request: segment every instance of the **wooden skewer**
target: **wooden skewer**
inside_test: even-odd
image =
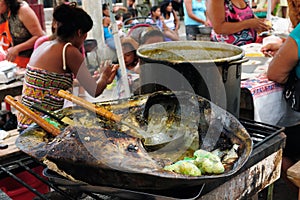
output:
[[[73,102],[74,103],[83,107],[98,114],[99,115],[104,117],[107,119],[112,120],[116,122],[121,122],[121,120],[122,120],[120,116],[113,113],[104,108],[96,106],[96,105],[81,98],[71,94],[70,93],[63,90],[59,90],[58,95],[63,98]]]
[[[115,114],[104,108],[98,106],[94,104],[72,94],[68,92],[63,90],[59,90],[58,95],[63,98],[73,102],[74,103],[83,107],[101,116],[107,118],[105,119],[116,121],[114,122],[120,123],[127,126],[128,127],[137,131],[138,132],[134,135],[133,136],[140,138],[142,138],[149,137],[149,136],[145,131],[138,127],[133,125],[133,124],[127,122],[121,118],[121,116]]]
[[[30,118],[36,123],[40,126],[46,131],[54,136],[56,136],[60,134],[61,132],[62,131],[49,123],[37,114],[31,110],[26,106],[19,102],[11,96],[9,95],[7,95],[4,100],[5,102],[9,104],[15,108],[20,112],[26,116]]]

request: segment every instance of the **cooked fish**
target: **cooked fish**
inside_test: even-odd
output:
[[[17,140],[16,144],[24,152],[40,160],[46,160],[53,163],[62,171],[69,177],[94,185],[103,185],[133,189],[169,189],[184,185],[189,186],[199,185],[208,180],[225,177],[233,174],[247,161],[252,149],[252,142],[248,133],[235,117],[201,97],[184,92],[173,93],[169,92],[156,92],[156,93],[132,97],[126,101],[122,100],[119,106],[117,101],[97,103],[97,105],[102,106],[119,115],[128,122],[133,123],[143,129],[155,133],[158,129],[172,138],[178,132],[185,134],[183,138],[150,153],[144,146],[143,140],[130,136],[132,131],[126,127],[98,116],[91,112],[76,106],[63,109],[57,112],[68,117],[74,121],[75,126],[61,127],[62,133],[56,137],[51,136],[38,126],[33,126],[24,131]],[[186,156],[192,156],[195,151],[202,148],[203,143],[208,144],[205,140],[209,138],[210,131],[215,132],[220,131],[217,141],[213,141],[213,149],[231,149],[234,143],[239,145],[238,156],[237,160],[221,174],[206,174],[194,177],[165,170],[164,167],[180,160]],[[163,112],[150,111],[155,105],[160,105]],[[213,123],[218,116],[220,127]],[[155,125],[163,124],[161,128]]]

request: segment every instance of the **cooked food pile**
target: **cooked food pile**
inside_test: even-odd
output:
[[[232,149],[228,151],[220,151],[220,149],[217,149],[212,152],[210,152],[200,149],[194,152],[194,157],[190,158],[191,157],[185,157],[184,160],[177,161],[176,163],[169,165],[165,166],[164,169],[170,171],[171,171],[182,174],[193,176],[200,176],[204,174],[219,174],[224,173],[226,165],[234,163],[238,158],[237,149],[238,151],[238,145],[233,145]]]

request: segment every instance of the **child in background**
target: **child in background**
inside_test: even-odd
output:
[[[133,16],[136,17],[138,16],[138,12],[136,8],[135,7],[135,0],[127,0],[127,6],[128,12],[130,9],[132,13],[133,11]]]
[[[180,26],[180,21],[176,13],[173,9],[173,1],[169,1],[169,0],[162,3],[160,8],[161,10],[162,16],[164,17],[164,21],[168,28],[169,28],[174,31],[178,34],[179,24]]]
[[[150,44],[154,43],[163,42],[165,41],[165,38],[163,34],[160,30],[150,27],[146,29],[141,33],[140,45],[146,44]]]
[[[111,27],[110,13],[108,12],[110,12],[107,4],[102,4],[103,20],[103,25],[104,39],[107,46],[114,50],[116,50],[116,49],[112,32]]]
[[[136,53],[136,51],[139,45],[138,44],[133,38],[126,36],[128,37],[125,37],[121,38],[122,49],[123,53],[124,61],[126,68],[127,76],[130,89],[131,93],[133,93],[137,90],[138,86],[138,82],[137,81],[139,77],[140,70],[139,65],[139,59]],[[115,80],[116,82],[116,90],[112,92],[114,93],[118,93],[113,95],[115,96],[115,95],[119,98],[123,98],[125,93],[124,94],[125,90],[124,85],[121,76],[122,76],[121,71],[122,70],[118,69]]]
[[[116,22],[118,27],[118,34],[120,38],[127,36],[125,35],[127,34],[123,32],[123,17],[121,13],[119,13],[115,15]]]
[[[172,30],[165,24],[164,20],[165,20],[163,16],[161,14],[160,7],[156,6],[153,6],[151,9],[151,11],[150,18],[146,19],[146,23],[152,24],[156,24],[157,27],[162,31],[165,36],[171,40],[176,41],[180,40],[179,39],[179,37],[177,33]]]
[[[122,48],[125,65],[127,69],[133,72],[138,74],[140,73],[139,64],[139,58],[136,53],[136,51],[138,48],[138,44],[135,40],[130,37],[125,37],[121,39]]]

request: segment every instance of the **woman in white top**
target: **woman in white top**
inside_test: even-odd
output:
[[[164,22],[168,28],[169,28],[174,31],[178,34],[178,31],[180,23],[179,19],[176,13],[173,8],[173,1],[166,0],[168,1],[164,1],[161,5],[161,11],[162,15],[164,18]]]

